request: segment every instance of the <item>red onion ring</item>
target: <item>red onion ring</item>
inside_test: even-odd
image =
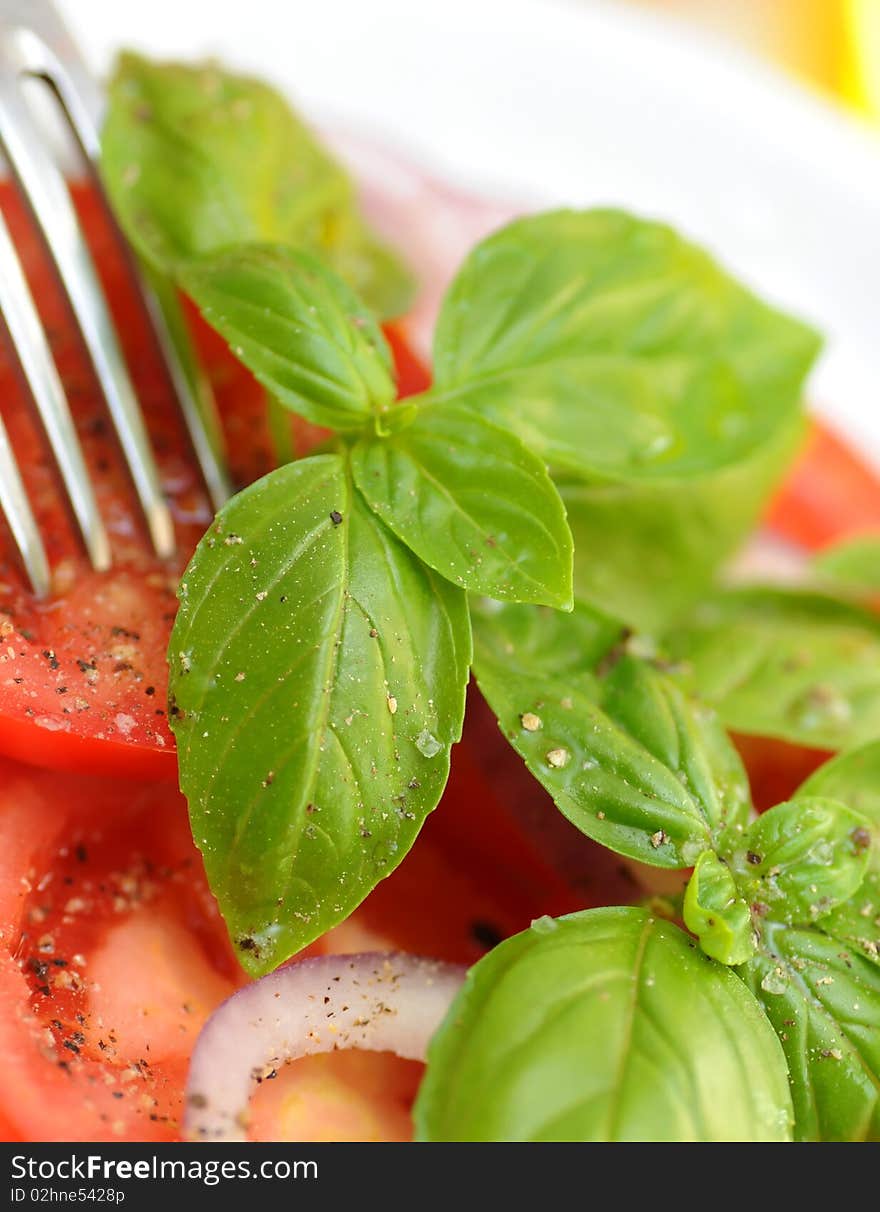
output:
[[[404,954],[363,953],[310,958],[280,969],[239,990],[218,1007],[202,1029],[192,1055],[186,1093],[184,1140],[239,1141],[247,1140],[248,1102],[257,1084],[267,1072],[300,1056],[349,1048],[392,1052],[403,1058],[424,1061],[428,1042],[444,1017],[464,978],[464,967]]]

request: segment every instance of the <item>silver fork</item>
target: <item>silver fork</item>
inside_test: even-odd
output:
[[[21,86],[24,78],[35,77],[48,83],[96,181],[103,98],[63,22],[49,0],[0,0],[0,144],[43,238],[63,286],[111,416],[156,553],[163,558],[173,554],[175,543],[173,526],[144,422],[107,305],[65,182]],[[100,516],[64,391],[38,314],[6,226],[0,214],[0,308],[13,347],[33,397],[93,567],[105,571],[111,564],[110,543]],[[213,505],[218,509],[231,491],[215,430],[191,386],[157,300],[130,257],[132,271],[164,357]],[[45,550],[5,427],[0,419],[0,503],[35,594],[45,596],[50,588],[50,571]]]

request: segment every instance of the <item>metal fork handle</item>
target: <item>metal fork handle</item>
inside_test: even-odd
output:
[[[55,8],[45,0],[0,0],[0,141],[31,208],[57,270],[106,401],[157,553],[164,558],[174,551],[173,524],[136,396],[84,236],[60,171],[48,153],[21,89],[21,76],[41,77],[51,85],[96,178],[103,99]],[[0,233],[0,251],[6,268],[0,305],[48,434],[92,562],[99,569],[109,564],[109,545],[95,503],[67,405],[32,300],[10,241]],[[208,432],[200,403],[195,399],[158,302],[139,272],[134,277],[166,361],[212,501],[218,509],[231,492],[221,454]],[[47,592],[46,558],[36,559],[32,540],[23,546],[18,534],[35,531],[32,516],[27,526],[19,516],[9,519],[36,593]],[[1,500],[8,518],[13,503]]]

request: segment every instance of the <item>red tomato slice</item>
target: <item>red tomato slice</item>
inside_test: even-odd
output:
[[[177,558],[163,563],[150,554],[144,530],[90,366],[76,339],[63,297],[13,189],[0,184],[0,202],[40,306],[75,417],[113,547],[114,569],[103,575],[91,571],[59,490],[55,470],[9,357],[0,357],[0,408],[21,464],[53,570],[53,593],[46,602],[36,602],[27,587],[5,525],[0,519],[0,752],[44,767],[177,781],[174,741],[166,720],[166,646],[176,607],[177,577],[212,515],[192,463],[188,443],[152,339],[129,288],[125,265],[107,231],[99,204],[90,189],[76,189],[75,198],[109,297],[149,426],[166,493],[173,509],[179,546]],[[234,479],[244,484],[266,473],[273,464],[262,389],[231,355],[220,337],[195,321],[198,344],[222,412]],[[405,394],[425,387],[427,374],[411,353],[399,328],[388,333],[400,366],[400,390]],[[303,454],[321,432],[292,418],[296,446]]]
[[[766,520],[770,528],[780,536],[810,551],[859,534],[880,531],[880,476],[844,441],[818,421],[813,421],[806,445],[771,504]]]
[[[4,1058],[0,1119],[11,1137],[26,1139],[176,1139],[189,1052],[199,1028],[213,1008],[243,980],[190,837],[183,798],[173,788],[37,770],[0,758],[0,1053]],[[379,886],[352,918],[321,940],[320,950],[404,949],[471,964],[494,941],[524,928],[534,916],[577,908],[578,901],[505,814],[473,759],[458,762],[447,795],[402,867]],[[323,1059],[291,1067],[258,1115],[255,1132],[277,1137],[281,1132],[393,1139],[409,1134],[408,1111],[419,1070],[389,1058],[344,1060]]]

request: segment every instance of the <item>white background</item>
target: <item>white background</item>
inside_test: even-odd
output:
[[[705,244],[767,295],[817,323],[829,341],[812,386],[813,399],[836,423],[880,453],[880,146],[876,136],[765,66],[713,40],[619,3],[564,0],[265,0],[150,0],[149,4],[106,0],[62,0],[62,6],[93,64],[103,71],[120,44],[178,58],[211,53],[275,80],[315,119],[376,137],[450,183],[519,205],[612,203],[669,220]]]

